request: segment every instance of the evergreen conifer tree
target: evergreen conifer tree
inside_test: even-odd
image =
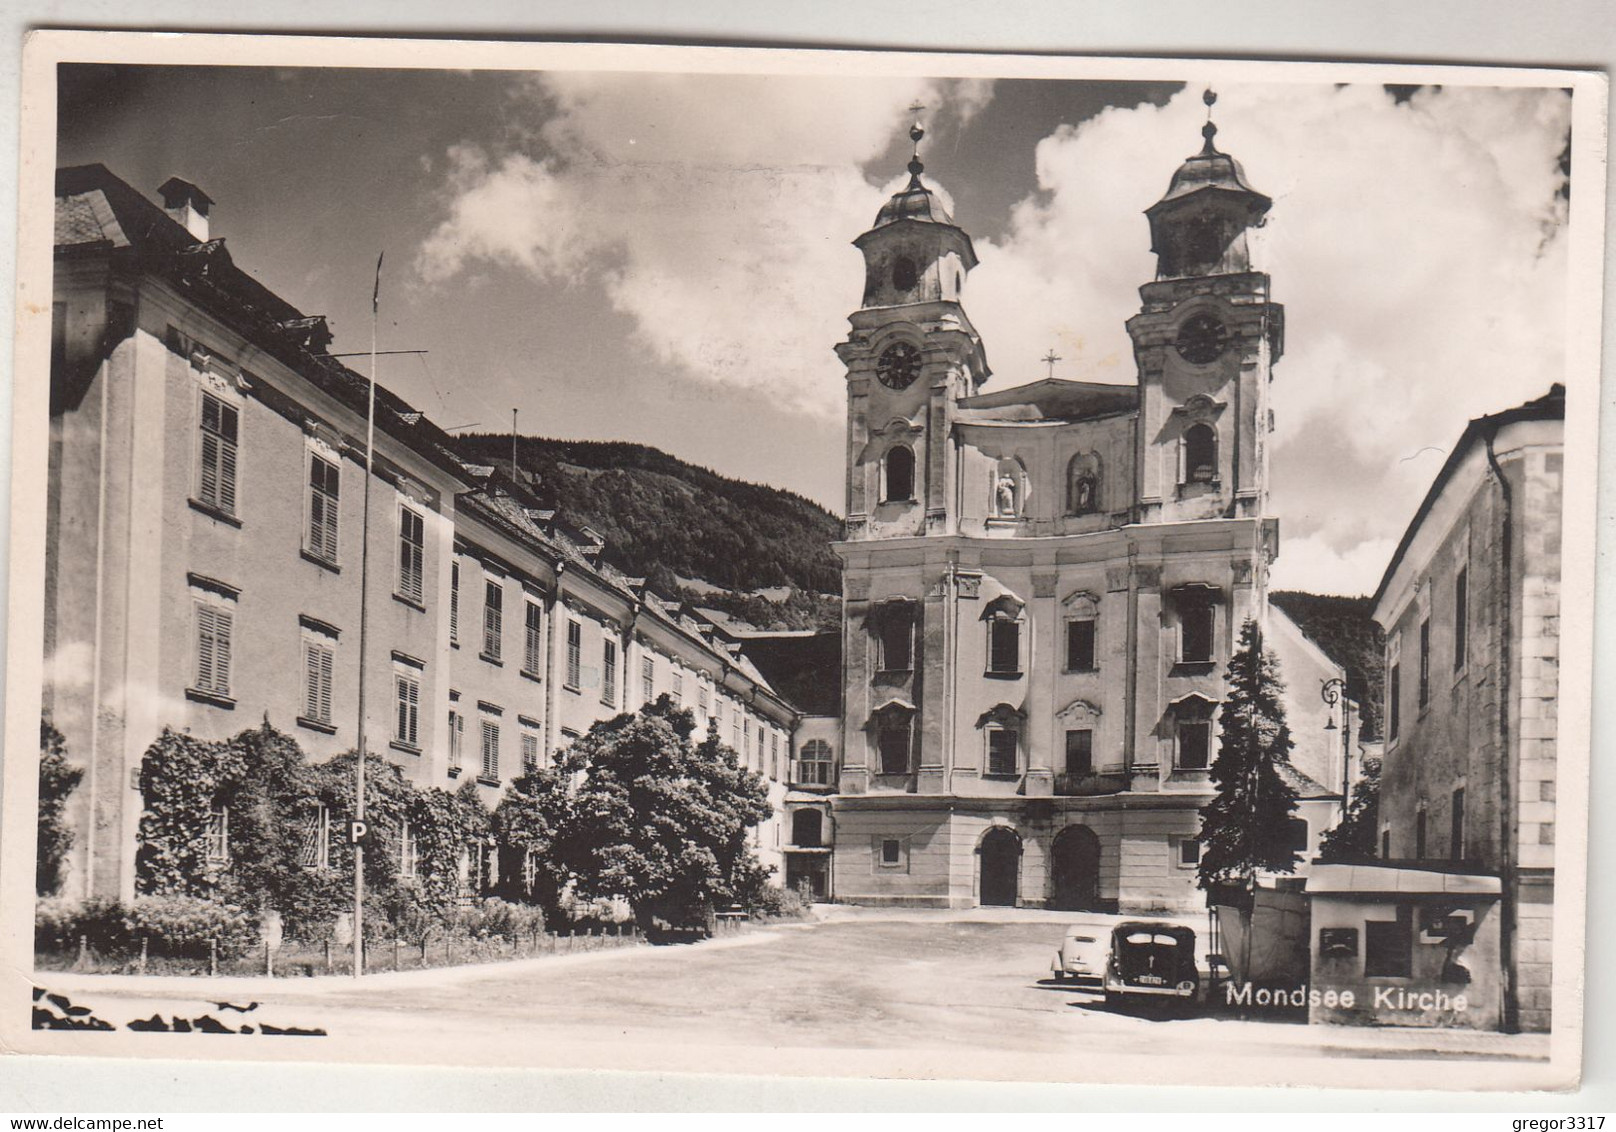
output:
[[[1221,713],[1219,750],[1209,772],[1218,793],[1201,811],[1202,854],[1197,875],[1202,888],[1232,884],[1248,885],[1257,872],[1292,872],[1298,859],[1292,847],[1288,822],[1297,802],[1297,793],[1280,773],[1293,747],[1281,697],[1283,690],[1276,659],[1263,648],[1256,623],[1248,618],[1242,629],[1239,645],[1228,667],[1228,696]]]

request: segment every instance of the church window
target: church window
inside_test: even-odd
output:
[[[804,745],[800,752],[797,779],[800,784],[825,786],[831,784],[832,754],[829,744],[822,739],[813,739]]]
[[[1004,612],[994,616],[988,623],[989,646],[988,673],[999,675],[1019,675],[1021,671],[1020,650],[1020,621]]]
[[[1185,663],[1205,663],[1213,660],[1214,610],[1210,601],[1185,599],[1179,611],[1180,629],[1180,662]]]
[[[1073,729],[1065,731],[1065,774],[1073,776],[1081,777],[1093,774],[1093,729]]]
[[[819,810],[806,808],[794,811],[792,825],[792,844],[804,848],[817,848],[822,846],[822,816]]]
[[[881,670],[891,672],[911,671],[913,664],[913,623],[904,613],[894,612],[883,620],[878,638],[881,650]]]
[[[888,451],[885,461],[885,501],[911,501],[914,497],[915,469],[915,455],[907,445],[896,445]]]
[[[910,770],[912,743],[913,710],[897,705],[891,705],[876,714],[876,741],[879,760],[879,773],[886,775],[908,774]]]
[[[1177,740],[1178,744],[1177,767],[1182,770],[1206,770],[1210,761],[1211,720],[1181,720],[1177,726]]]
[[[1218,468],[1217,443],[1216,435],[1211,426],[1202,423],[1191,426],[1184,434],[1183,444],[1184,452],[1184,483],[1211,483],[1216,481]]]
[[[1086,672],[1096,669],[1095,647],[1096,631],[1096,622],[1092,617],[1066,621],[1067,634],[1066,667],[1067,672]]]
[[[987,774],[992,775],[1015,775],[1018,771],[1018,756],[1019,732],[1015,729],[1000,727],[992,727],[987,730]]]
[[[914,260],[906,256],[899,256],[894,260],[892,275],[893,285],[896,290],[907,291],[913,288],[916,284],[918,276],[916,265]]]
[[[1287,829],[1289,836],[1288,847],[1296,852],[1305,854],[1308,848],[1310,835],[1308,823],[1304,818],[1294,817],[1287,820]]]

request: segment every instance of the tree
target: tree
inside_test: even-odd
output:
[[[1337,826],[1325,832],[1321,838],[1318,861],[1327,863],[1359,861],[1376,858],[1378,850],[1379,804],[1381,762],[1379,758],[1369,757],[1364,760],[1364,777],[1353,787],[1350,805],[1344,818]]]
[[[597,723],[558,758],[559,775],[576,783],[555,839],[556,856],[573,882],[576,895],[585,900],[619,897],[626,899],[642,929],[704,924],[715,904],[736,900],[751,880],[757,864],[748,844],[749,829],[771,815],[763,778],[739,765],[734,752],[711,732],[699,745],[693,744],[694,718],[664,695],[638,712]]]
[[[511,782],[491,817],[491,830],[499,848],[499,895],[507,899],[539,904],[550,917],[556,911],[565,878],[556,858],[556,838],[571,808],[566,779],[552,770],[537,767]]]
[[[1292,743],[1281,698],[1283,687],[1275,658],[1263,647],[1256,624],[1248,619],[1242,629],[1239,646],[1228,666],[1229,692],[1221,713],[1219,752],[1209,772],[1218,793],[1201,811],[1202,855],[1197,876],[1203,888],[1240,883],[1248,886],[1258,871],[1292,873],[1298,858],[1290,844],[1288,820],[1297,803],[1297,793],[1281,776],[1280,767],[1288,762]]]
[[[64,818],[67,797],[83,779],[84,770],[69,764],[66,757],[65,740],[46,717],[41,719],[40,758],[38,770],[38,804],[36,872],[36,893],[42,897],[57,894],[64,880],[66,856],[75,839]]]

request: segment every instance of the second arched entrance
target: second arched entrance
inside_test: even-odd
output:
[[[1015,906],[1018,900],[1021,840],[1015,832],[1005,827],[995,827],[985,834],[978,848],[980,859],[980,904],[984,906]]]
[[[1051,907],[1061,910],[1097,910],[1100,906],[1099,888],[1100,842],[1094,831],[1084,825],[1072,825],[1062,830],[1053,843],[1051,856],[1052,890],[1050,899]]]

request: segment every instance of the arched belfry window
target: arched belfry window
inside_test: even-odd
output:
[[[918,279],[918,273],[915,260],[908,256],[899,256],[893,261],[892,274],[892,282],[895,289],[901,291],[908,291],[914,287]]]
[[[1072,457],[1067,468],[1067,515],[1084,515],[1093,513],[1099,510],[1100,469],[1098,455],[1090,453],[1082,453]]]
[[[1213,483],[1218,477],[1218,450],[1217,437],[1213,428],[1205,423],[1197,423],[1186,429],[1183,435],[1183,483]]]
[[[903,444],[897,444],[888,450],[884,461],[885,483],[884,499],[888,502],[913,500],[915,483],[915,455],[911,448]]]

